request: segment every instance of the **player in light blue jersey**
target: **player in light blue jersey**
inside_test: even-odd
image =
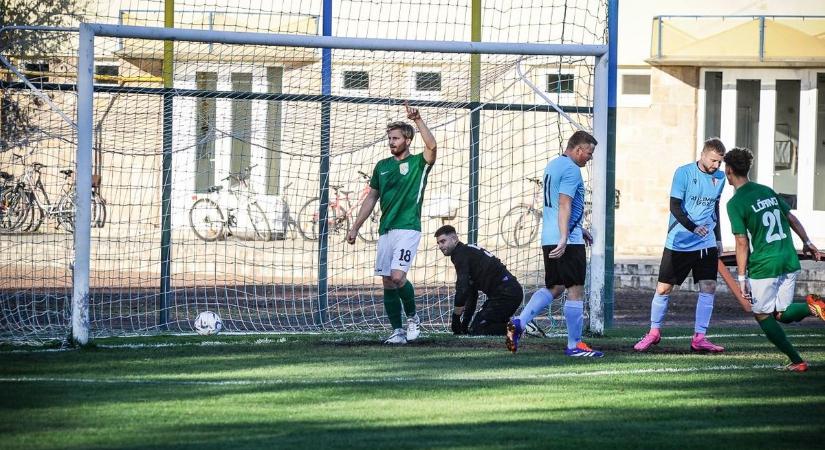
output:
[[[580,169],[576,162],[565,154],[549,162],[545,169],[543,180],[545,198],[543,208],[543,221],[541,241],[543,245],[557,245],[560,241],[559,212],[560,206],[559,195],[563,194],[571,199],[567,230],[569,231],[568,244],[584,244],[583,230],[580,226],[584,215],[584,197],[585,191]]]
[[[721,232],[719,221],[719,201],[725,182],[725,175],[719,168],[725,153],[725,146],[717,137],[706,140],[699,160],[677,168],[674,174],[670,196],[670,213],[667,238],[660,266],[657,288],[652,301],[650,330],[633,348],[643,353],[660,342],[661,336],[660,330],[667,311],[669,297],[674,285],[681,285],[691,271],[694,282],[699,285],[699,293],[696,307],[694,335],[690,350],[715,353],[723,352],[724,348],[709,341],[705,336],[712,313],[716,286],[718,258],[722,251]]]
[[[584,197],[585,193],[581,170],[592,157],[597,141],[587,132],[577,131],[569,139],[564,154],[550,161],[545,169],[544,184],[542,246],[545,269],[545,287],[535,292],[519,316],[514,318],[508,323],[506,345],[510,351],[517,352],[519,340],[527,324],[537,315],[548,307],[553,300],[567,291],[567,299],[564,306],[564,311],[568,333],[568,341],[565,355],[573,357],[603,357],[603,353],[592,349],[581,340],[583,325],[583,295],[586,272],[586,259],[585,244],[592,244],[592,237],[582,226],[585,204]]]

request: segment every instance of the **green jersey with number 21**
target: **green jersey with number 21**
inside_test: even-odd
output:
[[[748,262],[749,277],[755,279],[774,278],[784,274],[800,270],[800,263],[794,247],[787,215],[790,209],[786,202],[769,187],[752,182],[748,182],[738,188],[727,204],[727,209],[733,234],[749,235],[751,250]]]

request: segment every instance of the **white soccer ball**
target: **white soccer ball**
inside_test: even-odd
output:
[[[220,317],[218,314],[211,311],[204,311],[198,315],[194,322],[194,328],[197,333],[201,335],[209,335],[218,334],[222,329],[222,322]]]

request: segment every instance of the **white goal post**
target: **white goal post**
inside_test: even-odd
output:
[[[607,178],[607,149],[608,45],[556,44],[529,44],[482,42],[457,42],[414,40],[373,39],[215,31],[98,24],[81,24],[77,72],[77,137],[76,171],[77,207],[74,239],[75,253],[72,301],[72,340],[81,345],[87,344],[90,335],[89,324],[92,194],[92,164],[94,140],[94,99],[95,37],[101,37],[250,45],[331,49],[478,54],[575,56],[595,58],[593,97],[593,134],[599,143],[593,159],[591,177],[593,183],[591,224],[594,238],[590,262],[590,329],[598,334],[604,331],[603,301],[606,271],[605,263],[606,211],[608,195],[614,195],[605,191],[604,182]]]

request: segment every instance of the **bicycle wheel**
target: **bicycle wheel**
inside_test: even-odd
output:
[[[28,232],[37,232],[42,224],[44,220],[45,214],[44,210],[36,203],[30,203],[29,213],[21,226],[21,230]]]
[[[271,231],[271,227],[264,211],[257,202],[248,204],[247,209],[247,213],[252,227],[255,233],[254,239],[267,241],[271,240],[272,235]]]
[[[530,221],[525,219],[525,217],[535,217],[534,211],[530,205],[522,204],[510,209],[502,218],[500,225],[500,234],[506,245],[510,247],[520,247],[529,243],[536,233],[538,224],[536,222],[536,228],[532,230],[529,227]]]
[[[93,193],[92,198],[92,226],[94,227],[101,228],[105,225],[106,221],[107,212],[106,207],[106,201],[97,193]]]
[[[225,218],[219,206],[213,201],[207,198],[203,198],[196,201],[192,206],[189,213],[190,226],[197,237],[204,241],[211,242],[216,240],[223,235],[223,231],[225,223]]]
[[[533,209],[531,209],[528,213],[523,215],[516,224],[514,232],[514,241],[518,247],[526,246],[535,241],[537,237],[540,226],[541,216],[539,212]]]
[[[17,189],[13,189],[2,192],[4,193],[0,197],[0,232],[6,233],[15,231],[19,229],[24,221],[28,216],[31,205],[28,203],[27,196]]]
[[[359,230],[358,235],[363,241],[369,243],[376,242],[379,237],[379,232],[381,213],[380,208],[377,204]]]
[[[306,202],[299,212],[297,220],[298,230],[302,237],[307,240],[314,241],[318,239],[318,218],[319,198],[314,198]]]
[[[69,194],[62,196],[58,203],[55,215],[59,226],[62,226],[68,233],[74,233],[75,227],[76,201],[76,192],[72,192]]]
[[[46,213],[37,201],[33,192],[31,192],[27,195],[29,196],[30,210],[30,215],[28,224],[25,227],[25,231],[37,232],[45,219]]]

